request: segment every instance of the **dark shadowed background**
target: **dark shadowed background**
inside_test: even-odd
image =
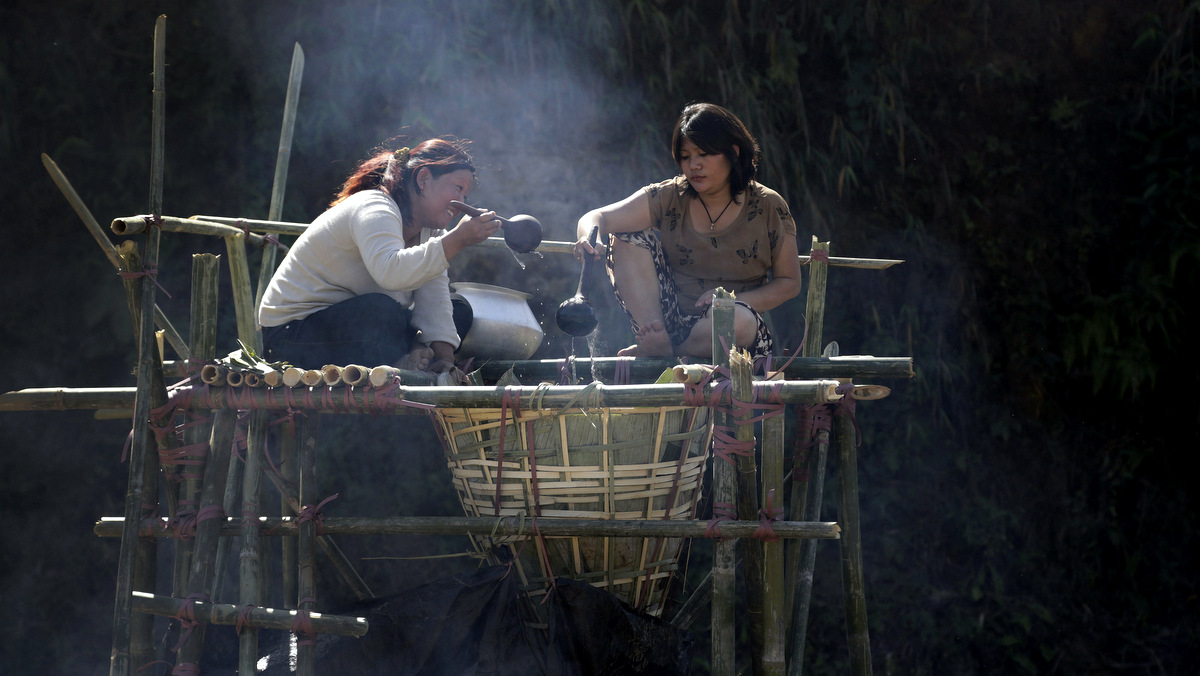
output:
[[[831,270],[825,339],[839,341],[843,354],[912,355],[918,377],[892,385],[892,397],[859,408],[864,553],[874,668],[885,674],[1188,674],[1200,671],[1196,495],[1187,466],[1198,445],[1197,364],[1187,350],[1197,290],[1200,120],[1196,1],[993,2],[828,0],[789,4],[666,0],[485,2],[481,0],[304,2],[19,2],[0,8],[0,217],[3,221],[0,388],[132,386],[135,351],[120,280],[40,164],[42,152],[55,160],[100,222],[148,211],[153,26],[158,13],[167,14],[165,214],[266,217],[290,59],[300,42],[306,61],[283,219],[308,222],[321,212],[351,167],[384,139],[450,134],[470,139],[481,171],[472,201],[505,214],[530,213],[542,220],[548,239],[570,239],[579,215],[671,173],[669,128],[682,105],[694,100],[717,101],[741,115],[764,147],[763,182],[785,194],[797,216],[802,253],[813,235],[832,242],[833,255],[906,259],[886,272]],[[97,517],[122,513],[127,423],[72,412],[0,413],[0,587],[9,630],[0,647],[0,673],[107,673],[117,545],[90,532]],[[458,513],[438,449],[424,419],[323,420],[322,482],[340,496],[326,511],[338,516]],[[528,292],[549,336],[538,357],[560,358],[570,347],[553,326],[553,309],[575,291],[575,262],[549,255],[522,268],[494,248],[456,259],[451,279],[498,283]],[[469,561],[398,558],[463,550],[452,538],[342,539],[377,593],[393,593]],[[821,545],[807,659],[810,674],[845,673],[846,655],[836,544]],[[190,253],[224,250],[218,241],[172,234],[163,238],[159,304],[186,336]],[[608,355],[629,336],[599,286],[593,298],[606,322],[596,349]],[[799,348],[803,305],[797,301],[771,314],[783,345]],[[218,351],[234,349],[232,307],[225,287]]]

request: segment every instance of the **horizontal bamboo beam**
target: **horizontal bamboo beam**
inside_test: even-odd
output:
[[[292,235],[300,235],[309,225],[302,223],[265,220],[242,219],[231,217],[204,215],[193,215],[190,220],[198,220],[231,225],[237,223],[247,227],[252,231]],[[849,257],[837,257],[829,256],[828,263],[832,266],[865,269],[884,269],[905,262],[901,259],[876,259]],[[535,250],[544,253],[557,253],[574,254],[575,242],[552,241],[543,241]],[[492,237],[478,244],[489,247],[508,247],[503,237]],[[808,265],[810,256],[800,254],[799,259],[802,265]]]
[[[366,635],[370,625],[365,618],[323,614],[315,611],[309,614],[313,633],[358,637]],[[135,590],[132,594],[132,608],[135,612],[177,618],[187,601],[173,597],[156,595]],[[238,605],[207,602],[197,600],[192,602],[192,618],[198,622],[220,625],[237,625],[244,608]],[[244,618],[255,628],[290,631],[298,614],[297,610],[262,608],[252,607]]]
[[[877,357],[864,355],[837,357],[774,357],[772,364],[772,371],[782,370],[788,380],[832,378],[910,378],[914,376],[912,357]],[[679,365],[678,359],[662,357],[599,357],[574,359],[571,363],[580,377],[590,378],[594,367],[596,377],[611,381],[619,365],[627,365],[632,382],[653,382],[665,371]],[[496,381],[510,369],[519,380],[533,382],[557,379],[564,360],[490,360],[477,367],[485,381]]]
[[[223,237],[242,235],[247,237],[246,241],[257,246],[262,246],[264,242],[264,236],[251,232],[247,233],[243,228],[219,223],[174,217],[162,216],[160,224],[160,231]],[[115,235],[126,236],[142,233],[149,227],[148,216],[133,216],[116,218],[112,221],[110,228]]]
[[[491,517],[436,517],[327,517],[322,520],[322,530],[325,535],[492,534],[507,536],[532,535],[533,522],[529,519],[515,516]],[[707,538],[708,522],[700,520],[625,520],[537,518],[538,534],[546,536]],[[774,521],[770,525],[776,537],[792,539],[839,539],[840,533],[837,522]],[[293,517],[274,517],[260,516],[259,520],[264,536],[290,536],[299,534],[298,521]],[[737,539],[752,538],[761,521],[742,521],[723,521],[718,524],[721,538]],[[101,537],[119,537],[124,521],[123,517],[103,517],[94,526],[94,533]],[[170,537],[172,532],[165,517],[141,527],[139,535],[143,537]],[[241,535],[241,518],[227,517],[219,531],[224,537]]]
[[[394,388],[326,387],[298,388],[276,387],[224,387],[190,386],[172,390],[172,399],[182,408],[198,410],[236,409],[241,410],[277,410],[300,409],[331,413],[410,413],[413,404],[418,409],[444,407],[500,408],[513,394],[518,397],[516,405],[523,409],[654,407],[696,405],[685,384],[664,384],[615,386],[593,383],[585,386],[532,386],[507,388],[479,386],[398,386]],[[112,388],[32,388],[0,394],[0,411],[13,411],[133,408],[135,387]],[[839,400],[837,380],[809,380],[805,381],[755,381],[753,401],[764,402],[822,404]],[[695,395],[707,405],[730,405],[730,393],[709,382]]]

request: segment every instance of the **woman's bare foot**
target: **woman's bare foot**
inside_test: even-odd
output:
[[[670,337],[661,321],[655,320],[648,325],[641,327],[635,334],[636,344],[622,349],[618,351],[618,356],[674,356],[674,348]]]
[[[409,353],[398,362],[397,368],[408,370],[414,370],[423,371],[428,369],[430,362],[434,356],[434,351],[430,348],[426,346],[418,344],[411,349]]]

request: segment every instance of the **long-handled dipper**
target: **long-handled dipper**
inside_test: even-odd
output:
[[[501,222],[504,233],[504,239],[509,248],[518,253],[526,253],[534,251],[542,241],[543,228],[539,221],[531,215],[519,214],[509,218],[497,216],[496,220]],[[472,217],[477,217],[485,211],[456,200],[452,200],[449,206]]]
[[[557,326],[564,332],[574,337],[581,337],[590,334],[596,327],[598,323],[595,311],[583,293],[584,282],[589,278],[593,256],[585,254],[582,260],[582,269],[576,293],[573,297],[561,303],[556,312],[555,318]],[[598,235],[598,228],[594,227],[589,236],[589,243],[595,247]]]

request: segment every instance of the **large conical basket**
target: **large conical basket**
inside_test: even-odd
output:
[[[454,484],[467,516],[495,516],[498,499],[500,515],[553,518],[608,519],[694,519],[712,434],[709,410],[702,407],[669,407],[544,409],[515,411],[492,408],[440,408],[435,411]],[[497,560],[513,560],[533,599],[539,599],[554,576],[583,580],[607,590],[629,605],[652,615],[660,614],[667,583],[675,570],[682,541],[678,538],[534,536],[531,531],[518,537],[473,533],[474,544]],[[503,459],[500,450],[502,424],[504,433]]]

